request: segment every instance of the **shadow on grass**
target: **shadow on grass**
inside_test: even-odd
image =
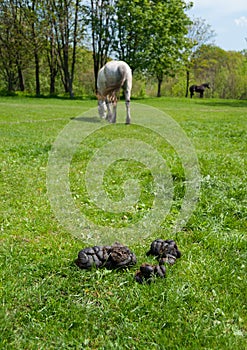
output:
[[[68,100],[97,100],[96,96],[94,95],[76,95],[72,97],[67,94],[60,94],[62,95],[56,94],[46,94],[48,95],[42,94],[38,95],[25,92],[14,91],[0,90],[0,97],[10,97],[23,98],[44,99],[49,99]]]
[[[23,98],[44,99],[52,99],[63,100],[78,101],[93,100],[97,100],[97,99],[96,95],[92,94],[91,96],[90,94],[84,95],[76,95],[72,97],[67,94],[46,94],[48,95],[42,94],[38,95],[25,92],[14,91],[0,90],[0,97],[10,97]],[[131,96],[131,100],[137,100],[153,99],[157,99],[157,97],[141,96]],[[121,94],[120,99],[120,100],[124,100],[124,96],[122,95]]]
[[[95,116],[93,117],[85,117],[87,116],[83,117],[83,116],[81,117],[74,117],[70,118],[71,120],[81,122],[99,123],[102,121],[98,118],[100,117]]]
[[[220,100],[215,101],[211,100],[212,101],[202,102],[198,102],[198,104],[201,104],[209,106],[218,107],[241,107],[246,108],[247,106],[247,100],[226,100],[218,101]]]

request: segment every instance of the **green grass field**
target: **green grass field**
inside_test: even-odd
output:
[[[246,240],[247,226],[247,101],[201,99],[147,99],[135,101],[143,112],[132,116],[133,125],[124,125],[124,115],[119,116],[117,125],[107,125],[91,113],[84,114],[96,105],[96,101],[22,98],[18,97],[0,97],[0,185],[1,207],[0,223],[1,237],[1,310],[0,349],[26,350],[43,349],[101,349],[123,349],[144,350],[148,349],[209,350],[245,350],[247,346],[246,336],[247,326]],[[84,240],[71,233],[69,229],[60,222],[51,207],[50,196],[47,186],[47,169],[50,155],[55,141],[67,125],[74,121],[83,131],[92,124],[106,126],[96,131],[79,144],[71,161],[69,174],[70,190],[78,212],[87,216],[104,231],[125,228],[143,218],[150,210],[154,196],[153,179],[148,168],[133,160],[113,163],[105,173],[104,186],[113,202],[123,199],[123,182],[133,175],[140,183],[140,198],[132,212],[114,213],[99,209],[87,194],[83,179],[88,162],[101,147],[115,138],[130,137],[144,143],[152,144],[166,160],[174,186],[173,201],[168,214],[153,233],[143,232],[144,240],[139,236],[127,244],[138,258],[137,266],[123,271],[112,271],[104,269],[79,270],[74,263],[79,250],[87,246]],[[179,213],[185,192],[186,175],[179,156],[172,146],[158,135],[134,125],[136,120],[149,111],[150,106],[170,115],[185,133],[196,151],[200,172],[200,192],[197,204],[189,219],[178,232],[173,232],[173,225]],[[133,275],[142,262],[156,263],[155,259],[144,256],[154,238],[175,239],[183,255],[173,266],[168,266],[166,279],[156,279],[151,285],[135,283]],[[154,122],[150,116],[150,129]]]

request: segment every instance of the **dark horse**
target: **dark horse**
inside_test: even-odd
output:
[[[194,94],[194,92],[200,93],[200,98],[203,98],[203,95],[206,88],[210,89],[209,83],[205,83],[199,86],[195,85],[190,86],[189,91],[190,89],[190,93],[191,99]]]

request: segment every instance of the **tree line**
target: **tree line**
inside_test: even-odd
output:
[[[227,98],[246,98],[246,52],[226,52],[208,43],[214,34],[203,20],[192,19],[187,15],[193,3],[177,0],[85,0],[0,0],[0,89],[10,92],[18,90],[34,93],[38,96],[44,93],[54,95],[63,92],[71,97],[79,93],[96,93],[97,75],[98,71],[110,57],[126,61],[130,66],[142,89],[147,90],[145,86],[156,83],[156,96],[161,96],[164,87],[175,96],[185,95],[192,80],[209,80],[212,86],[211,96]]]

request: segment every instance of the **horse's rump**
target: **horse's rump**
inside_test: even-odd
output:
[[[114,95],[119,92],[119,91],[123,86],[128,79],[132,79],[131,72],[129,77],[128,74],[127,68],[125,62],[119,62],[122,64],[119,64],[115,68],[114,65],[117,62],[111,61],[99,71],[97,88],[98,86],[98,93],[102,98],[106,98],[108,96]]]

